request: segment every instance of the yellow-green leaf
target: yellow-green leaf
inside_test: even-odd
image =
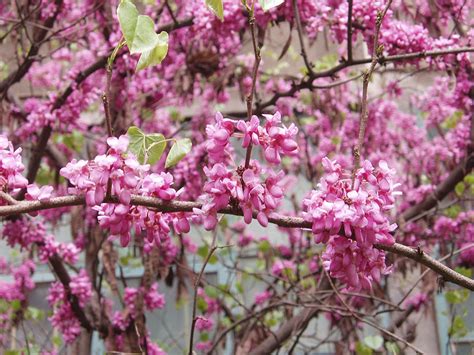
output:
[[[259,3],[263,10],[266,11],[267,11],[282,4],[285,1],[283,0],[259,0]]]
[[[168,33],[163,31],[156,37],[158,37],[158,41],[155,47],[151,50],[143,52],[140,57],[139,61],[137,64],[136,71],[138,71],[147,68],[147,67],[160,64],[167,54],[168,50]]]
[[[169,168],[175,165],[189,153],[192,147],[192,143],[190,139],[186,138],[185,139],[181,139],[175,142],[175,143],[170,150],[165,163],[166,168]]]
[[[154,25],[153,21],[150,17],[143,15],[139,15],[138,11],[134,4],[129,0],[122,0],[118,6],[117,13],[121,29],[126,41],[128,47],[131,54],[138,53],[142,53],[154,49],[158,41],[157,35],[154,30]]]
[[[223,7],[223,5],[222,0],[206,0],[206,4],[211,11],[222,21],[224,20]]]
[[[166,142],[165,137],[161,134],[146,134],[137,127],[133,126],[128,129],[127,133],[129,137],[129,151],[133,153],[137,158],[140,163],[146,163],[153,164],[160,159],[166,147]]]

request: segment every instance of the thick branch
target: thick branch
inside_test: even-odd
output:
[[[376,244],[377,248],[410,258],[423,264],[436,272],[446,280],[464,287],[474,292],[474,280],[468,278],[452,270],[441,263],[425,254],[419,255],[420,253],[415,249],[396,243],[391,246]],[[49,209],[68,206],[81,205],[85,205],[85,198],[82,196],[64,196],[53,198],[47,201],[24,201],[14,205],[0,206],[0,217],[15,215]],[[186,201],[168,201],[166,202],[156,198],[144,196],[132,195],[130,204],[143,206],[166,213],[173,212],[192,212],[194,208],[201,208],[200,202]],[[299,217],[295,217],[275,215],[269,218],[269,222],[282,227],[293,228],[311,229],[312,224]],[[240,209],[229,206],[219,211],[219,213],[242,216],[243,214]],[[119,203],[118,197],[113,196],[106,199],[104,202],[111,203]],[[255,211],[254,218],[258,215]]]
[[[453,270],[429,256],[427,254],[416,249],[411,248],[401,244],[396,243],[390,246],[388,245],[376,244],[375,246],[379,249],[407,257],[424,265],[431,269],[441,276],[446,280],[468,289],[474,292],[474,281]]]
[[[364,58],[355,60],[342,62],[330,69],[320,72],[318,72],[308,78],[304,78],[298,83],[293,85],[292,88],[284,92],[276,92],[273,97],[266,101],[256,107],[256,113],[259,114],[267,107],[275,105],[278,99],[285,97],[293,97],[295,94],[303,89],[314,89],[313,83],[315,79],[326,77],[331,77],[343,69],[353,66],[371,63],[372,58]],[[377,61],[381,64],[391,62],[395,62],[412,59],[419,59],[429,57],[435,57],[445,55],[474,52],[474,47],[459,47],[461,48],[456,48],[440,50],[426,51],[388,56],[379,56]]]
[[[318,308],[306,308],[297,315],[286,322],[276,331],[274,333],[275,336],[270,336],[256,347],[251,353],[253,355],[263,355],[270,354],[279,347],[286,341],[296,332],[300,329],[306,327],[310,320],[318,314],[319,310]]]
[[[30,183],[34,182],[41,163],[41,159],[43,156],[52,133],[52,127],[48,125],[42,128],[42,130],[35,148],[34,147],[33,153],[29,161],[27,172],[27,179]],[[74,80],[55,101],[50,112],[53,112],[61,107],[65,103],[67,99],[73,92],[75,88],[91,75],[100,69],[104,68],[108,57],[106,56],[100,58],[94,63],[84,70],[79,73]],[[22,190],[17,198],[22,200],[26,191]]]
[[[71,293],[70,286],[71,279],[60,258],[56,254],[49,259],[50,264],[54,271],[56,275],[65,288],[68,299],[71,305],[72,310],[80,322],[82,327],[89,331],[92,331],[92,327],[90,323],[82,309],[76,296]]]
[[[409,221],[419,215],[419,214],[429,210],[437,205],[441,201],[452,191],[453,191],[456,185],[463,180],[466,175],[469,174],[474,167],[474,155],[471,155],[455,168],[449,175],[445,181],[438,185],[434,192],[429,195],[422,201],[406,210],[402,215],[402,219],[405,221]]]
[[[62,0],[56,0],[55,4],[56,6],[56,10],[54,14],[45,21],[43,25],[35,30],[33,37],[33,42],[24,61],[21,64],[16,71],[12,72],[9,76],[0,83],[0,93],[4,98],[8,90],[11,86],[22,79],[26,74],[36,59],[40,49],[42,43],[50,29],[52,28],[58,15],[62,8]]]

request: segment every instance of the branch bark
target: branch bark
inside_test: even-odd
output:
[[[0,83],[0,93],[3,99],[7,93],[9,88],[14,84],[22,79],[26,74],[29,70],[31,66],[35,61],[40,49],[44,39],[49,31],[53,26],[60,11],[61,11],[63,2],[62,0],[55,0],[56,9],[54,14],[45,21],[42,26],[36,29],[33,36],[33,42],[24,61],[21,64],[16,71],[12,72],[9,76]]]
[[[376,244],[377,248],[410,258],[423,264],[439,274],[447,281],[457,284],[474,292],[474,280],[466,277],[454,271],[438,261],[423,253],[420,255],[419,251],[395,242],[392,246]],[[47,201],[23,201],[14,205],[0,206],[0,217],[10,216],[42,210],[68,206],[85,205],[85,198],[82,196],[65,196],[53,198]],[[192,212],[194,208],[199,208],[202,206],[200,202],[186,201],[163,201],[156,198],[136,195],[132,195],[131,200],[131,205],[138,205],[154,209],[158,211],[167,213],[174,212]],[[269,222],[281,227],[292,228],[311,229],[312,224],[300,217],[295,217],[276,215],[276,214],[269,218]],[[239,208],[229,206],[219,211],[219,213],[242,216],[243,214]],[[115,196],[105,198],[104,202],[109,203],[119,203],[119,199]],[[258,213],[254,212],[253,218],[256,219]]]

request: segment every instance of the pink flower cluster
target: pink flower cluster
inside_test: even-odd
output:
[[[377,249],[372,246],[362,245],[351,239],[342,236],[334,235],[329,240],[325,251],[322,256],[323,265],[330,273],[331,277],[337,278],[342,282],[347,285],[349,290],[371,289],[373,282],[380,282],[381,275],[387,274],[392,270],[385,263],[385,253]]]
[[[84,307],[92,295],[92,286],[89,278],[87,274],[86,270],[82,269],[77,276],[72,277],[72,279],[69,285],[72,294],[74,294],[78,299],[80,306]]]
[[[242,210],[245,222],[250,224],[255,210],[259,223],[263,226],[268,226],[268,217],[277,207],[283,196],[284,175],[281,171],[277,173],[270,169],[263,169],[257,161],[251,160],[248,168],[237,167],[232,170],[226,166],[225,157],[228,153],[230,136],[234,135],[238,137],[243,133],[242,146],[247,149],[251,144],[262,147],[267,161],[276,164],[281,163],[281,155],[293,155],[298,153],[298,146],[294,139],[298,131],[293,123],[288,128],[281,124],[281,116],[278,112],[273,115],[266,115],[266,124],[262,127],[257,116],[253,116],[249,122],[241,121],[236,122],[228,119],[224,119],[221,114],[217,113],[215,124],[207,126],[206,131],[209,139],[206,146],[209,156],[209,161],[215,164],[211,167],[204,167],[204,171],[208,179],[203,188],[204,193],[201,197],[204,203],[201,209],[194,209],[195,214],[203,217],[203,224],[206,230],[212,230],[217,224],[217,212],[231,204],[238,205]],[[263,181],[261,176],[265,171],[267,175]],[[242,133],[237,133],[236,129]]]
[[[42,242],[46,236],[46,232],[45,227],[42,223],[27,217],[24,217],[13,220],[10,220],[4,223],[1,233],[2,238],[6,240],[8,245],[12,247],[17,245],[21,248],[29,248],[33,244],[37,242]]]
[[[474,246],[470,246],[474,241],[474,214],[473,210],[468,212],[462,212],[457,215],[456,218],[451,218],[444,216],[440,216],[435,223],[432,232],[435,238],[434,240],[443,240],[450,243],[455,242],[457,248],[464,249],[459,255],[458,263],[466,267],[472,267],[474,264]]]
[[[255,303],[256,305],[260,305],[264,303],[271,298],[272,294],[270,291],[266,290],[261,292],[260,292],[255,295]]]
[[[283,278],[288,278],[289,274],[294,274],[296,271],[296,266],[293,261],[289,260],[276,260],[272,266],[271,273],[275,276]]]
[[[205,166],[204,171],[208,179],[204,186],[203,190],[206,194],[202,196],[203,204],[200,210],[194,209],[195,214],[204,216],[203,222],[205,229],[210,230],[214,229],[217,223],[217,213],[232,201],[237,202],[244,214],[244,220],[247,224],[251,222],[253,217],[253,211],[257,211],[257,219],[262,226],[268,226],[268,217],[277,207],[283,196],[282,184],[283,172],[276,174],[270,170],[263,183],[260,177],[262,170],[258,162],[252,160],[249,168],[244,171],[241,176],[227,168],[222,164],[216,164],[210,169]]]
[[[114,312],[112,319],[112,324],[117,328],[123,331],[125,331],[129,324],[130,318],[134,319],[137,315],[136,305],[137,297],[142,293],[144,303],[147,310],[152,311],[156,309],[162,309],[165,305],[165,299],[164,295],[158,292],[158,284],[154,283],[148,290],[143,287],[138,288],[128,287],[125,288],[123,297],[126,308],[121,312],[118,311]]]
[[[420,292],[410,297],[405,301],[405,305],[413,307],[415,311],[419,311],[423,305],[427,304],[429,300],[428,296],[426,293]]]
[[[0,135],[0,190],[10,189],[11,190],[19,188],[25,188],[28,182],[25,177],[21,174],[24,169],[24,166],[21,159],[21,147],[15,150],[11,142],[4,136]]]
[[[164,214],[152,211],[144,207],[130,206],[132,193],[159,198],[163,200],[173,200],[176,196],[176,191],[171,187],[173,183],[173,176],[168,173],[149,173],[150,165],[140,165],[133,155],[127,152],[129,141],[127,136],[116,137],[108,138],[107,142],[110,148],[107,154],[97,156],[93,161],[73,161],[61,170],[61,174],[68,179],[74,187],[69,189],[69,193],[80,194],[85,194],[87,204],[93,206],[94,210],[98,211],[98,221],[101,226],[110,230],[111,238],[118,237],[122,246],[128,245],[131,238],[130,231],[134,225],[138,233],[141,230],[145,230],[150,244],[154,242],[159,245],[167,239],[172,225],[177,233],[188,233],[190,228],[189,223],[184,213],[170,214]],[[119,198],[120,203],[116,204],[103,203],[109,183],[111,187],[111,194]]]
[[[273,115],[264,115],[266,121],[264,127],[260,126],[260,122],[257,116],[253,116],[249,122],[241,120],[236,123],[236,128],[244,134],[242,143],[242,147],[247,148],[251,143],[256,146],[262,146],[266,160],[270,163],[278,165],[281,161],[281,155],[294,155],[298,153],[298,146],[295,139],[299,129],[292,123],[289,127],[284,126],[281,121],[281,114],[277,112]]]
[[[230,136],[236,135],[235,130],[239,131],[243,134],[242,147],[246,148],[251,144],[258,146],[262,146],[266,160],[273,164],[279,164],[281,160],[281,155],[294,155],[298,153],[298,146],[295,140],[298,129],[293,123],[288,127],[284,126],[281,121],[281,116],[278,111],[273,115],[263,115],[266,119],[265,125],[261,127],[259,118],[255,115],[251,117],[250,121],[246,121],[240,120],[236,122],[232,120],[223,118],[221,113],[216,113],[215,123],[207,125],[206,132],[208,139],[206,146],[208,153],[210,162],[215,163],[220,162],[225,164],[228,155]]]
[[[143,287],[138,288],[126,287],[124,293],[124,301],[132,317],[136,317],[136,300],[140,293],[142,293],[145,306],[147,310],[152,311],[156,309],[162,309],[165,305],[165,300],[164,295],[158,292],[158,284],[154,283],[148,290]]]
[[[230,138],[234,132],[235,128],[235,121],[228,119],[224,119],[221,113],[217,111],[215,118],[215,123],[207,125],[206,128],[207,139],[206,144],[206,149],[208,153],[209,161],[212,163],[222,163],[226,162],[227,158]]]
[[[34,262],[30,260],[26,260],[24,263],[17,267],[11,266],[10,267],[6,266],[8,273],[13,275],[14,282],[0,281],[0,299],[5,300],[10,302],[16,300],[22,301],[26,300],[26,292],[33,289],[36,286],[31,277],[35,270],[35,266]]]
[[[57,328],[62,335],[66,343],[72,343],[81,332],[81,326],[79,321],[75,315],[70,304],[68,295],[62,283],[56,282],[51,285],[47,299],[50,306],[53,307],[53,314],[49,319],[53,327]],[[71,294],[77,297],[79,303],[83,308],[90,299],[92,295],[92,286],[85,270],[81,270],[79,274],[71,278],[70,289]]]
[[[397,226],[389,222],[387,211],[393,207],[394,197],[400,193],[394,190],[399,186],[392,182],[392,172],[384,161],[380,161],[376,170],[369,161],[364,161],[361,168],[356,171],[353,184],[349,174],[346,175],[338,163],[325,158],[323,164],[326,174],[321,180],[317,190],[313,190],[310,196],[304,200],[304,219],[312,223],[312,229],[316,243],[328,243],[327,248],[323,255],[324,265],[333,277],[339,278],[353,289],[370,288],[372,280],[379,281],[380,275],[387,272],[384,260],[384,253],[373,248],[374,243],[391,244],[395,243],[391,233]]]

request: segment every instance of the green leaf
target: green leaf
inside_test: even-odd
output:
[[[208,263],[212,265],[216,264],[218,261],[218,257],[214,254],[209,258]]]
[[[166,57],[168,50],[168,34],[164,31],[159,34],[155,33],[153,20],[149,16],[139,15],[137,8],[130,0],[122,0],[117,9],[117,13],[121,29],[128,47],[131,54],[140,53],[141,55],[138,63],[136,69],[138,71],[150,66],[158,64]]]
[[[205,291],[206,295],[210,297],[211,298],[217,298],[218,296],[218,294],[217,289],[211,286],[207,285],[206,287],[205,285]]]
[[[222,0],[206,0],[206,4],[209,9],[222,21],[224,20],[223,7],[223,5]]]
[[[244,293],[244,289],[241,282],[240,281],[236,281],[235,284],[236,289],[238,292],[238,293],[242,294]]]
[[[445,215],[451,218],[456,218],[459,214],[461,211],[461,207],[457,204],[456,204],[449,207],[444,211]]]
[[[137,127],[133,126],[128,129],[127,134],[129,137],[129,151],[135,154],[139,162],[143,163],[145,154],[146,147],[145,142],[145,134]]]
[[[375,336],[368,336],[364,338],[364,343],[370,348],[374,350],[378,350],[383,344],[383,339],[382,337],[378,335],[373,335]]]
[[[462,267],[457,267],[456,266],[455,271],[469,278],[472,278],[472,270],[470,268]]]
[[[469,173],[471,174],[466,175],[464,179],[464,182],[470,185],[474,185],[474,173]]]
[[[447,130],[455,128],[459,121],[462,119],[463,115],[463,111],[457,110],[449,117],[443,122],[442,122],[441,126],[442,128]]]
[[[11,302],[11,306],[14,311],[16,311],[20,309],[21,309],[21,301],[19,300],[14,300]]]
[[[399,349],[396,343],[392,342],[386,342],[385,345],[386,349],[391,353],[389,354],[397,355],[399,353]]]
[[[52,342],[55,346],[59,348],[62,344],[62,340],[60,336],[58,335],[54,335],[52,338]]]
[[[168,33],[163,31],[158,35],[158,41],[156,45],[153,49],[143,52],[137,64],[136,70],[137,72],[150,66],[156,65],[160,64],[167,54],[168,50]]]
[[[169,168],[177,164],[180,160],[184,158],[186,154],[190,152],[192,145],[192,143],[190,139],[186,138],[185,139],[181,139],[175,142],[175,143],[170,150],[166,160],[165,167]]]
[[[140,53],[151,50],[156,46],[157,40],[157,36],[154,30],[154,23],[150,17],[143,15],[139,15],[137,8],[130,0],[122,0],[118,6],[117,13],[121,29],[126,41],[128,47],[131,54]]]
[[[457,304],[464,303],[469,297],[469,291],[465,289],[461,289],[459,290],[451,290],[446,292],[445,295],[446,301],[451,304]]]
[[[22,353],[22,351],[15,349],[7,349],[9,350],[5,350],[5,355],[21,355]]]
[[[128,256],[121,256],[119,259],[119,261],[120,265],[125,266],[125,267],[129,265],[129,261],[131,257],[132,256],[126,255]]]
[[[357,342],[356,345],[356,349],[355,347],[356,353],[358,355],[371,355],[373,354],[373,350],[367,346],[360,342]]]
[[[153,164],[160,159],[166,147],[166,142],[165,137],[161,134],[146,134],[137,127],[133,126],[128,129],[127,133],[129,137],[129,151],[135,154],[140,163],[146,162],[152,164]]]
[[[34,307],[28,307],[26,312],[25,314],[25,318],[27,319],[40,320],[44,319],[45,313],[44,315],[44,311]]]
[[[285,1],[283,0],[257,0],[264,11],[267,11],[282,4]]]
[[[197,251],[197,254],[203,259],[205,259],[207,256],[209,249],[207,245],[202,245],[204,246],[199,247]]]
[[[206,332],[204,332],[200,334],[200,338],[199,338],[201,342],[204,342],[209,340],[209,334]]]
[[[467,335],[468,331],[464,320],[460,315],[456,315],[453,320],[453,322],[450,328],[449,329],[449,333],[451,336],[462,337]]]
[[[53,139],[55,143],[61,143],[65,145],[70,149],[75,151],[79,153],[82,149],[84,141],[84,137],[82,133],[77,130],[73,130],[71,133],[67,134],[60,135],[60,134],[55,135]]]
[[[455,187],[455,191],[458,196],[462,196],[465,190],[465,187],[464,182],[459,182]]]
[[[159,161],[166,147],[166,143],[165,138],[163,135],[159,134],[154,134],[146,137],[147,145],[147,163],[150,164],[154,164],[158,161]],[[148,142],[153,142],[151,143]]]
[[[271,245],[269,241],[267,240],[263,240],[259,243],[258,250],[264,253],[269,251],[271,249]]]
[[[208,304],[207,303],[203,297],[199,297],[198,296],[196,306],[197,304],[197,309],[203,313],[205,313],[206,312],[208,308]]]

